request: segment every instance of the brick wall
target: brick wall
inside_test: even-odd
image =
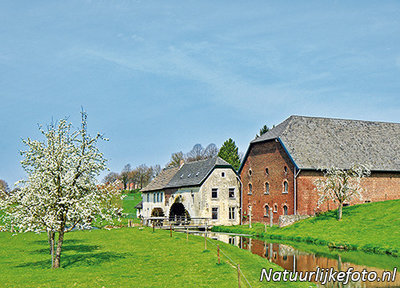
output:
[[[362,184],[364,191],[362,200],[355,200],[349,203],[350,205],[363,203],[367,201],[373,202],[389,200],[400,199],[400,173],[384,172],[372,172],[370,176],[362,180]],[[305,215],[312,215],[316,212],[330,210],[338,208],[336,204],[332,202],[326,203],[319,208],[317,208],[318,195],[314,190],[314,182],[320,177],[322,177],[322,172],[314,171],[301,171],[297,179],[298,214]]]
[[[249,149],[249,153],[240,175],[243,185],[243,222],[247,223],[249,219],[249,206],[252,206],[252,221],[257,222],[269,222],[265,209],[265,205],[273,208],[277,207],[276,212],[273,213],[273,222],[277,224],[280,215],[284,214],[283,206],[288,207],[288,215],[294,214],[294,166],[286,152],[279,142],[271,140],[262,143],[252,144]],[[367,201],[371,202],[400,199],[400,172],[373,172],[370,177],[363,179],[362,184],[365,190],[362,200],[352,201],[349,205],[363,203]],[[297,214],[302,215],[313,215],[318,212],[336,209],[337,205],[333,201],[327,202],[318,207],[318,196],[314,189],[315,188],[314,181],[323,176],[322,171],[308,170],[301,170],[296,180],[297,185],[296,189],[297,197]],[[286,180],[288,184],[288,194],[283,193],[283,184]],[[269,184],[269,193],[267,196],[265,185],[267,181]],[[252,184],[252,193],[249,194],[249,184]],[[287,172],[283,169],[287,166]],[[265,172],[268,167],[268,174]]]
[[[243,185],[243,210],[245,217],[244,222],[248,222],[249,204],[252,208],[252,221],[259,222],[265,222],[269,223],[269,217],[266,217],[265,209],[265,205],[273,208],[277,208],[273,216],[274,223],[278,222],[279,216],[284,214],[284,206],[288,207],[288,214],[293,214],[293,195],[294,191],[293,178],[293,171],[294,167],[290,159],[279,142],[274,140],[251,145],[248,156],[241,172],[241,177]],[[284,189],[284,180],[288,185],[288,193],[283,193]],[[269,184],[269,193],[267,196],[265,184],[267,181]],[[252,184],[252,194],[249,194],[249,184]],[[268,174],[265,172],[268,167]],[[285,173],[285,167],[287,167],[287,171]]]

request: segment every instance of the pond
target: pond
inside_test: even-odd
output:
[[[400,268],[400,258],[387,255],[381,255],[366,253],[358,251],[346,251],[334,249],[329,249],[328,247],[305,244],[297,242],[273,242],[273,240],[266,241],[258,239],[250,238],[245,236],[226,233],[207,232],[207,237],[227,243],[249,251],[273,262],[285,269],[289,271],[316,271],[317,268],[324,269],[332,268],[336,271],[346,271],[351,267],[356,271],[362,272],[364,268],[365,270],[378,272],[379,278],[385,270],[392,272],[395,267]],[[321,287],[400,287],[400,274],[397,273],[394,282],[359,282],[349,282],[346,286],[339,283],[328,283],[324,285],[316,283]],[[196,234],[204,236],[204,232],[193,232]]]

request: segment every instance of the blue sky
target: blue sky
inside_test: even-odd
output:
[[[253,1],[249,3],[242,1],[122,1],[0,1],[0,179],[5,179],[10,185],[26,176],[20,166],[19,150],[24,149],[20,138],[40,138],[36,124],[45,124],[65,116],[78,126],[81,106],[89,113],[89,129],[92,133],[101,132],[111,140],[101,145],[111,170],[119,172],[127,162],[134,166],[144,163],[165,165],[173,152],[190,150],[194,144],[200,143],[204,146],[212,142],[219,146],[231,136],[243,152],[261,126],[278,124],[291,114],[400,122],[400,1]]]

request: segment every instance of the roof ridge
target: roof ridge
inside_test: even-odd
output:
[[[394,124],[400,124],[399,122],[380,121],[367,120],[355,119],[343,118],[331,117],[313,116],[295,115],[291,115],[290,117],[285,120],[285,121],[290,118],[293,117],[301,118],[318,119],[324,119],[335,120],[354,121],[360,122],[375,123]]]

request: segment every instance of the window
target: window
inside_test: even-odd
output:
[[[161,193],[157,193],[157,197],[155,198],[157,198],[157,202],[160,202],[160,195],[159,194]]]
[[[160,202],[163,202],[163,194],[165,193],[161,192],[160,195]]]
[[[288,170],[287,166],[284,166],[284,171],[286,174]]]
[[[248,172],[249,176],[253,175],[252,174],[252,170],[250,168]]]
[[[275,204],[274,207],[274,211],[272,212],[277,213],[277,204]]]
[[[266,175],[269,175],[269,169],[267,168],[265,168]]]
[[[147,202],[150,202],[150,195],[151,194],[147,193]]]
[[[264,194],[269,194],[269,184],[267,181],[265,184],[265,190]]]
[[[283,207],[283,213],[284,215],[288,215],[288,208],[285,204]]]
[[[218,218],[218,209],[217,207],[213,207],[212,210],[212,220],[217,220]]]
[[[252,194],[252,185],[250,182],[249,187],[249,189],[248,194]]]
[[[153,202],[156,202],[156,193],[153,193]]]
[[[213,199],[219,198],[218,197],[218,189],[216,188],[212,188],[212,196],[211,194],[212,198]]]
[[[234,245],[235,245],[235,237],[229,237],[228,242],[229,244]]]
[[[235,218],[235,207],[229,207],[229,212],[228,219],[230,220],[234,220]]]
[[[283,186],[284,186],[283,189],[284,187],[283,192],[284,193],[288,193],[288,183],[285,179]]]
[[[229,198],[235,198],[235,188],[229,188]]]
[[[222,172],[221,175],[221,177],[225,177],[225,172]]]
[[[264,215],[265,217],[269,217],[269,206],[267,205],[265,205],[265,211]]]

